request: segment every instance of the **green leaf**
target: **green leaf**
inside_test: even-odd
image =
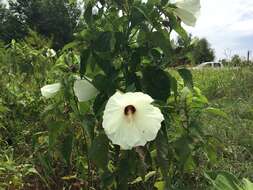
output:
[[[0,103],[0,113],[5,113],[11,110],[8,109],[8,108]]]
[[[210,143],[206,145],[205,146],[204,148],[208,158],[210,162],[214,164],[215,163],[217,162],[217,152],[215,146],[212,144]]]
[[[96,98],[93,105],[93,110],[97,118],[103,117],[102,116],[102,114],[104,110],[106,102],[107,102],[108,98],[105,94],[99,94]]]
[[[188,41],[189,40],[187,32],[185,30],[178,21],[175,15],[174,15],[167,11],[166,14],[167,17],[168,15],[169,19],[169,23],[170,29],[172,29],[176,31],[182,38],[184,41]]]
[[[87,60],[88,60],[90,54],[90,50],[86,49],[88,50],[83,50],[81,54],[80,61],[80,68],[79,72],[81,77],[83,77],[86,71],[87,64]]]
[[[60,135],[66,126],[65,122],[62,122],[58,121],[60,122],[55,122],[49,123],[48,128],[49,132],[48,130],[49,134],[49,148],[53,148],[53,147],[55,144],[59,135]]]
[[[176,155],[178,160],[178,163],[183,170],[186,171],[190,172],[191,171],[195,168],[195,164],[193,159],[192,156],[192,148],[191,146],[192,142],[191,138],[186,135],[184,135],[181,137],[174,143]]]
[[[170,75],[171,90],[174,92],[174,97],[176,101],[178,94],[178,86],[176,78]]]
[[[70,160],[72,151],[73,138],[74,138],[72,133],[71,132],[69,133],[62,139],[63,141],[60,148],[61,152],[62,155],[67,164],[70,164]]]
[[[92,3],[88,2],[86,8],[85,6],[84,18],[87,23],[91,23],[92,21],[92,7],[93,7]]]
[[[151,6],[159,5],[160,4],[160,0],[148,0],[147,4]]]
[[[161,5],[164,6],[168,3],[169,0],[161,0]]]
[[[107,167],[108,160],[109,142],[107,136],[104,134],[99,134],[94,140],[92,143],[91,147],[89,150],[89,159],[95,163],[98,167],[105,170]]]
[[[155,188],[156,186],[157,190],[164,190],[165,188],[165,182],[163,181],[159,181],[155,183],[154,186]]]
[[[183,68],[182,69],[178,69],[178,72],[183,79],[184,81],[184,85],[191,89],[193,89],[193,79],[191,71],[187,69]]]
[[[253,190],[253,183],[247,179],[245,177],[243,180],[243,190]]]
[[[99,57],[99,55],[95,54],[93,54],[93,59],[94,57],[95,61],[100,68],[102,69],[105,74],[111,77],[114,75],[115,75],[116,72],[114,67],[113,66],[111,62],[111,60],[107,60]]]
[[[114,82],[111,78],[101,74],[100,74],[96,76],[95,77],[93,81],[93,84],[99,91],[104,93],[108,95],[108,96],[112,96],[110,95],[114,94],[116,88],[113,82]]]
[[[128,190],[128,179],[130,175],[130,170],[131,164],[130,164],[128,159],[126,158],[120,160],[118,175],[119,175],[119,181],[118,188],[116,189]]]
[[[130,21],[131,19],[131,26],[132,28],[139,24],[143,23],[146,19],[147,22],[149,20],[148,17],[145,12],[145,7],[143,5],[139,4],[140,5],[136,5],[132,7],[131,16]]]
[[[96,122],[96,121],[93,115],[89,114],[85,114],[83,119],[82,126],[85,130],[86,133],[92,142],[93,138],[94,140],[94,130]]]
[[[229,118],[227,114],[220,109],[211,107],[207,107],[209,108],[204,109],[204,112],[211,114],[215,116],[218,116],[223,118],[229,120]]]
[[[131,183],[131,177],[136,175],[136,168],[142,167],[143,166],[139,166],[140,160],[137,160],[137,156],[136,152],[130,150],[128,151],[122,151],[120,155],[120,160],[117,169],[117,176],[118,180],[117,189],[128,190],[128,184]]]
[[[168,174],[169,168],[169,161],[168,156],[169,158],[168,145],[168,138],[166,132],[166,130],[160,130],[157,137],[155,141],[156,142],[157,156],[157,165],[159,166],[163,176],[164,182],[165,182],[164,189],[168,188],[169,184],[169,178]]]
[[[240,182],[235,176],[230,173],[226,172],[212,172],[205,174],[205,175],[209,181],[210,180],[212,182],[213,190],[244,190],[240,188]]]
[[[157,47],[161,48],[163,52],[167,57],[171,57],[172,49],[170,42],[169,34],[164,31],[155,31],[157,32],[148,33],[148,37],[147,39],[156,47]]]
[[[159,100],[166,101],[170,94],[170,79],[167,73],[164,71],[158,68],[153,66],[148,66],[150,67],[146,67],[143,71],[143,85],[145,92],[155,99]]]
[[[113,189],[112,187],[115,183],[115,177],[112,172],[111,172],[108,170],[107,170],[104,172],[103,173],[101,177],[101,185],[102,189]]]
[[[98,36],[94,43],[94,48],[96,52],[110,52],[114,50],[116,42],[113,32],[107,31],[105,32],[101,32]]]

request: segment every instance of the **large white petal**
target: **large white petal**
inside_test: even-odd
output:
[[[159,130],[161,127],[161,123],[164,119],[164,118],[160,110],[152,105],[148,105],[145,109],[145,111],[143,110],[140,115],[138,115],[136,122],[136,127],[137,125],[138,129],[146,141],[151,141],[155,139]]]
[[[147,141],[143,138],[137,128],[137,127],[133,126],[135,125],[134,121],[133,123],[128,123],[123,121],[114,133],[110,134],[108,134],[106,133],[110,139],[111,139],[114,144],[120,145],[122,149],[132,149],[132,148],[137,146],[141,146],[145,145]]]
[[[195,26],[197,18],[199,15],[201,6],[200,4],[200,0],[177,0],[175,4],[177,8],[175,10],[175,14],[187,25],[191,26]]]
[[[61,84],[59,83],[53,83],[55,84],[45,85],[45,86],[41,88],[41,92],[42,96],[44,96],[46,98],[50,98],[54,96],[59,91],[61,87]]]
[[[149,95],[140,92],[130,93],[132,92],[123,94],[117,91],[108,101],[106,105],[103,117],[103,127],[108,137],[112,142],[114,144],[120,145],[122,149],[130,149],[137,146],[143,146],[149,141],[153,140],[156,136],[161,126],[161,123],[164,119],[162,114],[160,110],[152,105],[151,104],[153,100]],[[131,105],[135,107],[136,111],[133,115],[129,116],[125,115],[125,107]]]
[[[77,79],[74,83],[74,92],[78,99],[78,101],[82,102],[87,101],[91,99],[97,95],[98,94],[98,90],[87,80],[83,79]]]

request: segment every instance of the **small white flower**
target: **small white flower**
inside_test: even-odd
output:
[[[114,144],[120,145],[122,149],[130,149],[137,146],[144,146],[147,142],[155,139],[159,130],[161,127],[161,123],[164,119],[163,115],[159,109],[151,104],[153,100],[150,96],[141,92],[136,92],[134,93],[130,92],[123,94],[117,91],[108,101],[105,108],[103,118],[103,127],[108,137],[112,142]]]
[[[41,92],[42,96],[44,96],[46,98],[50,98],[56,95],[59,90],[60,90],[61,86],[61,84],[59,83],[55,83],[53,84],[47,85],[41,88]]]
[[[180,18],[184,24],[191,26],[195,26],[197,19],[197,18],[199,15],[201,6],[200,4],[200,0],[176,0],[175,6],[177,7],[174,12]]]
[[[97,7],[95,6],[93,7],[92,8],[92,15],[98,15],[98,11],[99,11]]]
[[[93,98],[99,93],[98,91],[88,80],[84,79],[77,78],[75,82],[73,87],[75,96],[77,97],[79,102],[82,102],[87,101]],[[42,97],[43,96],[46,98],[50,98],[56,95],[59,90],[60,92],[61,86],[61,84],[59,83],[55,83],[53,84],[47,85],[41,88]]]
[[[49,57],[55,57],[56,56],[56,52],[52,49],[48,49],[46,53],[46,56]]]
[[[97,95],[98,93],[98,91],[88,80],[84,79],[77,79],[74,83],[74,92],[76,96],[77,97],[79,102],[82,102],[87,101],[91,99]]]
[[[124,16],[123,15],[123,11],[121,10],[119,10],[118,15],[120,17]]]

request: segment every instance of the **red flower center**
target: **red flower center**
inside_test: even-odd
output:
[[[127,105],[129,106],[126,106],[124,110],[124,114],[127,115],[134,114],[136,112],[136,108],[132,105]]]

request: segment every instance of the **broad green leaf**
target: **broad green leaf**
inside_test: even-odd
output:
[[[55,122],[49,123],[48,127],[49,137],[49,148],[53,148],[53,147],[55,144],[59,135],[61,134],[64,129],[66,125],[65,122],[62,122],[58,121],[60,122]]]
[[[164,54],[168,57],[170,57],[172,52],[172,48],[170,43],[170,39],[168,35],[165,31],[158,31],[154,32],[151,32],[147,34],[148,36],[147,40],[148,39],[155,47],[157,47],[161,48]]]
[[[191,143],[192,145],[192,140],[188,135],[184,135],[181,137],[174,143],[176,155],[178,160],[178,164],[179,164],[182,170],[187,171],[191,171],[195,168],[195,164],[193,159],[192,156],[192,150]]]
[[[213,187],[212,190],[243,190],[240,186],[240,182],[235,176],[230,173],[226,172],[221,172],[217,171],[219,172],[211,172],[205,175],[207,178],[207,179],[211,181]]]
[[[164,189],[168,188],[169,182],[168,172],[169,170],[169,155],[168,148],[168,139],[165,128],[164,130],[160,130],[155,141],[156,142],[157,156],[157,164],[159,167],[162,173],[164,182],[165,182]]]
[[[96,98],[93,105],[93,110],[95,114],[95,116],[99,118],[102,117],[102,114],[104,110],[106,102],[107,102],[108,98],[107,96],[103,94],[99,94]]]
[[[93,58],[96,60],[94,60],[96,63],[102,70],[105,74],[112,77],[116,73],[115,68],[114,69],[112,62],[111,64],[111,60],[104,59],[102,58],[98,55],[93,53]]]
[[[94,140],[92,143],[91,147],[89,150],[89,159],[95,163],[98,167],[105,170],[107,168],[108,160],[109,142],[107,136],[104,134],[99,134]]]
[[[139,4],[140,5],[136,5],[132,7],[132,12],[130,20],[131,18],[131,26],[132,28],[139,24],[149,20],[147,14],[145,12],[145,7],[143,5]]]
[[[170,94],[170,79],[167,73],[164,71],[158,68],[153,66],[148,66],[150,67],[146,67],[143,71],[143,80],[142,80],[145,92],[155,99],[159,100],[166,101]]]
[[[85,8],[84,14],[84,18],[86,22],[90,24],[92,21],[92,7],[93,7],[92,3],[89,2],[85,5],[87,5]]]
[[[243,180],[243,190],[253,190],[253,183],[247,179],[245,177]]]
[[[110,52],[114,50],[116,41],[114,35],[114,33],[109,31],[105,32],[101,32],[98,36],[93,45],[96,52]]]
[[[152,6],[159,5],[160,4],[160,0],[148,0],[147,4]]]
[[[193,79],[191,71],[187,69],[183,68],[182,69],[178,69],[178,72],[183,79],[184,81],[184,85],[191,89],[193,89]]]
[[[217,161],[217,152],[215,146],[209,143],[209,145],[208,143],[205,147],[205,151],[210,162],[212,163],[216,163]]]
[[[175,15],[174,16],[171,12],[167,11],[165,12],[166,16],[170,17],[169,18],[169,24],[170,28],[174,30],[181,36],[184,41],[185,41],[189,40],[187,32],[185,30],[178,21]]]
[[[229,120],[229,118],[227,114],[220,109],[211,107],[207,107],[209,108],[204,109],[204,112],[211,114],[215,116],[218,116],[223,118]]]
[[[128,179],[130,175],[130,168],[131,166],[128,159],[126,158],[122,158],[124,159],[120,160],[118,171],[119,178],[119,182],[118,187],[117,189],[128,190]]]
[[[101,92],[102,92],[108,95],[109,96],[110,96],[115,93],[116,88],[114,84],[114,82],[111,78],[101,74],[100,74],[96,76],[93,81],[94,86]]]
[[[170,1],[168,0],[161,0],[161,5],[164,6]]]
[[[94,139],[94,130],[96,122],[96,121],[93,115],[89,114],[85,114],[87,115],[84,115],[83,119],[82,126],[85,130],[86,133],[91,141]]]
[[[155,183],[154,186],[155,188],[156,186],[157,190],[165,190],[165,182],[163,181],[159,181]]]

